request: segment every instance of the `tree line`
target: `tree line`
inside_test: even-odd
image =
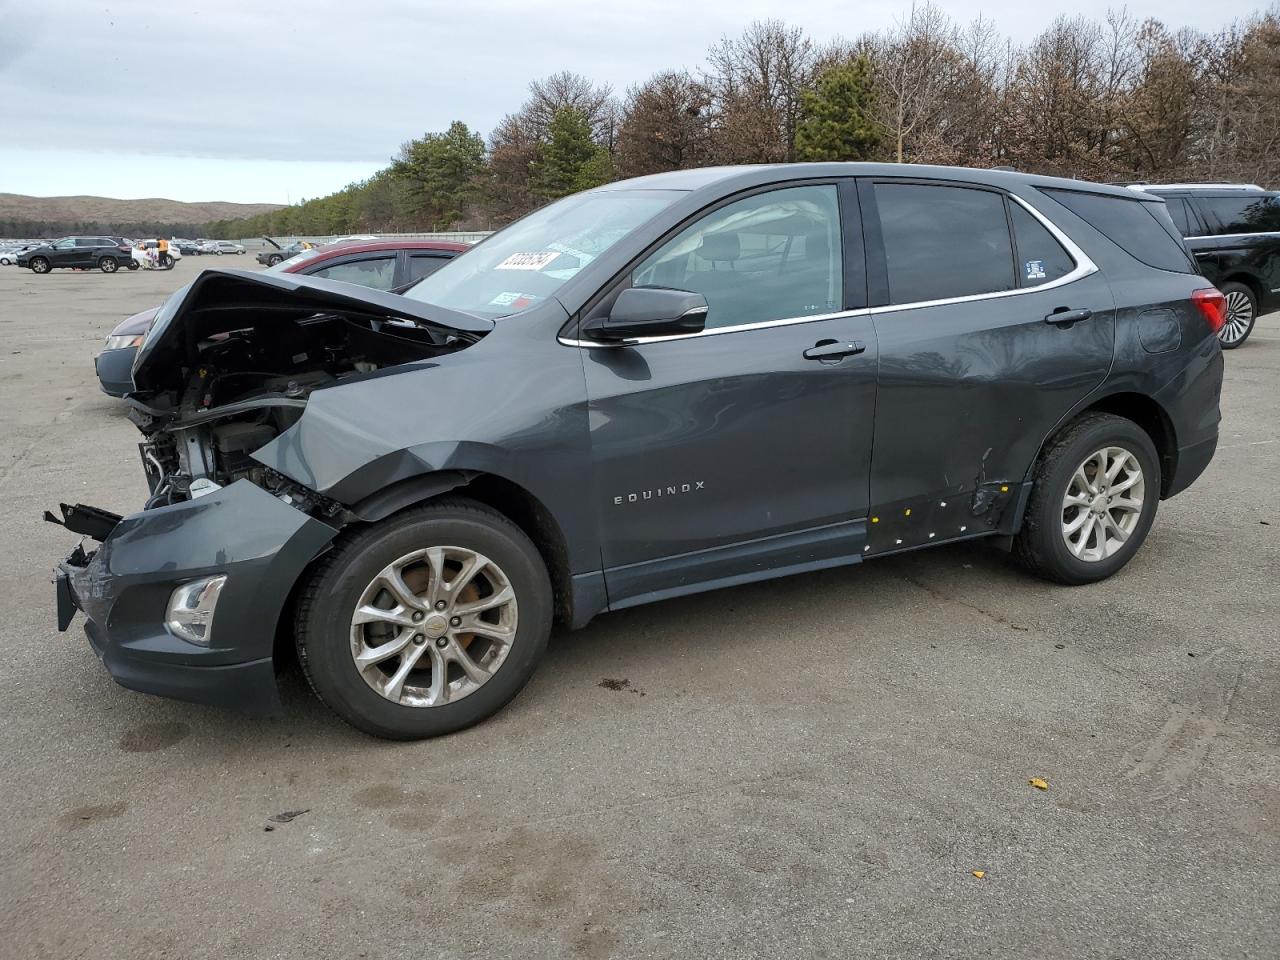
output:
[[[213,237],[495,228],[554,198],[624,177],[717,164],[858,160],[1010,167],[1030,172],[1094,180],[1215,180],[1280,184],[1280,7],[1208,32],[1112,12],[1103,20],[1061,15],[1027,45],[1015,44],[984,17],[962,26],[930,4],[914,7],[894,28],[849,39],[818,40],[779,20],[758,21],[713,45],[697,70],[663,70],[621,94],[576,73],[564,72],[531,82],[527,100],[485,138],[462,122],[405,143],[386,169],[339,192],[243,220],[215,222],[205,231]]]

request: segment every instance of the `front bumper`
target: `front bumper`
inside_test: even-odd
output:
[[[234,708],[257,716],[280,711],[273,657],[277,625],[292,588],[309,563],[338,534],[335,528],[312,518],[243,479],[197,500],[136,513],[121,520],[92,555],[76,551],[55,570],[60,629],[65,629],[77,609],[85,614],[89,641],[111,675],[121,685],[141,692]],[[166,604],[175,586],[219,572],[228,576],[214,616],[210,647],[202,647],[174,637],[164,626]]]
[[[95,358],[95,369],[103,392],[114,397],[122,397],[134,389],[131,372],[137,349],[133,346],[111,350],[105,350]]]

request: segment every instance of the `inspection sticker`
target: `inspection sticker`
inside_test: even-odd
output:
[[[522,270],[537,271],[544,268],[562,254],[558,250],[516,253],[509,256],[493,268],[499,270]]]
[[[528,306],[536,299],[535,295],[516,292],[501,292],[488,303],[493,306],[510,307],[517,309],[522,309]]]
[[[1047,276],[1044,267],[1044,262],[1041,260],[1029,260],[1024,262],[1026,280],[1034,280],[1043,279]]]

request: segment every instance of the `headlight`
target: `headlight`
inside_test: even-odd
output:
[[[209,647],[215,609],[222,589],[225,585],[228,576],[222,574],[190,582],[177,587],[171,595],[166,612],[166,627],[176,637],[201,646]]]
[[[140,346],[144,339],[144,334],[138,334],[134,335],[118,335],[108,336],[106,339],[105,349],[109,350],[113,350]]]

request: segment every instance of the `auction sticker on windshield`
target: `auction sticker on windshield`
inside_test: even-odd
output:
[[[512,254],[495,266],[495,270],[525,270],[536,271],[541,270],[562,254],[558,251],[547,251],[516,253]]]

